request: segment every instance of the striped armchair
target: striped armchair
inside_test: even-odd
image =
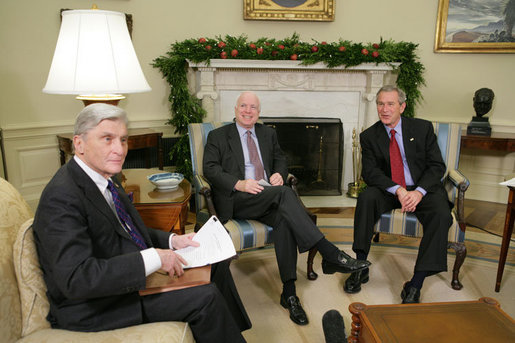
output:
[[[459,161],[461,137],[461,127],[459,123],[453,123],[433,122],[433,124],[443,159],[447,167],[447,172],[443,180],[449,199],[455,205],[452,211],[453,223],[449,230],[448,239],[448,248],[454,249],[456,254],[451,285],[453,289],[459,290],[463,287],[458,278],[461,265],[462,265],[466,256],[466,246],[464,245],[466,224],[464,220],[464,194],[469,185],[469,180],[457,170]],[[374,227],[374,231],[378,233],[374,236],[374,241],[378,243],[379,237],[379,233],[384,233],[415,237],[422,237],[423,231],[422,226],[413,213],[402,213],[400,209],[396,209],[383,214]]]
[[[203,155],[207,137],[210,131],[224,125],[230,124],[230,122],[209,122],[207,123],[194,123],[188,125],[188,130],[192,162],[193,176],[192,183],[194,187],[195,206],[196,216],[196,230],[205,223],[212,215],[217,215],[212,198],[211,187],[203,175]],[[231,237],[237,252],[242,252],[246,250],[263,247],[272,244],[272,232],[273,228],[255,220],[250,220],[230,219],[224,225]],[[318,276],[313,270],[313,259],[317,252],[314,248],[309,251],[307,265],[307,278],[314,281]],[[297,193],[296,186],[298,181],[294,176],[290,174],[286,183]],[[316,224],[316,215],[308,212],[311,218]]]

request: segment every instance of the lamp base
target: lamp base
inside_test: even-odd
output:
[[[84,106],[87,106],[94,103],[104,103],[112,105],[117,106],[120,100],[125,99],[125,96],[118,94],[105,94],[101,95],[80,95],[75,98],[78,100],[82,100],[84,104]]]

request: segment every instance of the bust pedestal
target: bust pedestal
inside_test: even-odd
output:
[[[491,134],[491,128],[487,117],[482,117],[474,116],[471,121],[467,127],[467,134],[469,135],[473,135],[490,136]]]

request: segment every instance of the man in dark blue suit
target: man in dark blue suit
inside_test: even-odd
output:
[[[353,248],[358,260],[366,260],[370,247],[374,225],[383,213],[399,207],[405,212],[413,212],[422,225],[424,233],[419,248],[414,274],[411,280],[404,285],[401,295],[402,303],[418,303],[420,299],[420,291],[425,277],[447,270],[447,235],[452,222],[451,209],[446,192],[441,182],[446,170],[431,122],[420,119],[401,117],[406,105],[406,97],[403,91],[393,86],[385,86],[378,91],[376,99],[379,121],[361,133],[360,140],[362,151],[362,175],[367,187],[358,197],[354,221],[354,239]],[[361,285],[369,280],[369,268],[351,274],[345,283],[344,291],[348,293],[358,293],[361,289]]]
[[[188,321],[197,342],[245,342],[240,332],[251,326],[236,289],[226,261],[212,266],[211,284],[140,297],[138,291],[145,288],[146,276],[161,269],[172,275],[182,275],[185,261],[172,250],[199,244],[191,240],[194,234],[176,235],[146,227],[137,211],[113,176],[121,171],[128,148],[127,117],[125,111],[118,107],[104,104],[93,104],[84,108],[77,117],[73,140],[75,156],[58,171],[43,191],[33,224],[36,245],[47,288],[50,310],[48,317],[52,327],[80,331],[94,331],[109,330],[143,323],[165,321]]]
[[[323,258],[322,265],[324,273],[349,272],[362,269],[370,264],[365,261],[356,261],[325,239],[323,235],[310,218],[291,188],[283,185],[288,175],[286,158],[278,143],[276,132],[270,127],[257,123],[260,112],[260,101],[254,93],[244,92],[239,96],[235,109],[235,123],[223,126],[209,133],[204,153],[203,168],[204,174],[212,186],[216,211],[222,222],[231,218],[250,219],[258,220],[274,228],[272,235],[281,279],[283,283],[283,291],[280,298],[281,305],[289,310],[291,319],[297,324],[306,325],[309,321],[301,305],[295,289],[297,254],[297,249],[302,253],[316,246]],[[269,186],[263,186],[263,181],[267,182]]]

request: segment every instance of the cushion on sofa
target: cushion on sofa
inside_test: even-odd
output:
[[[14,266],[20,294],[22,318],[22,329],[21,336],[23,337],[39,330],[50,328],[50,324],[46,319],[49,309],[49,304],[46,295],[47,289],[43,277],[38,258],[33,236],[32,223],[33,219],[28,219],[20,228],[13,247]]]

